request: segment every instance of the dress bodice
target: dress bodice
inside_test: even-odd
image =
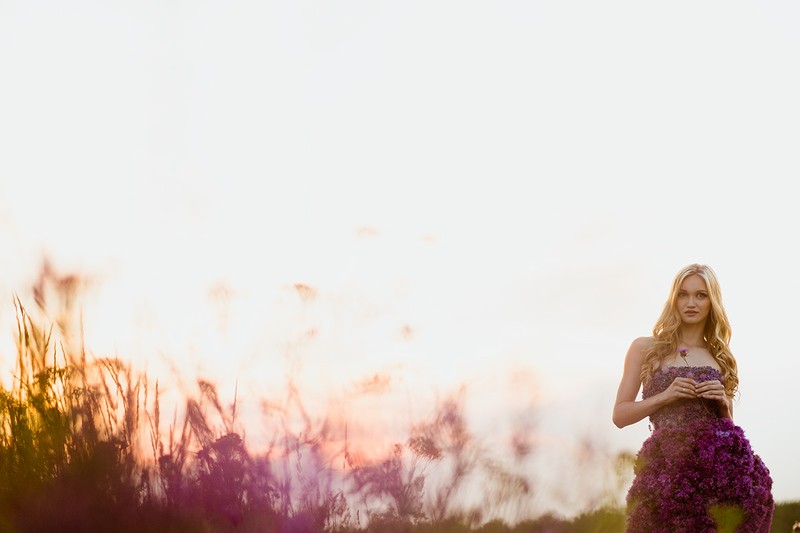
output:
[[[654,429],[669,426],[684,425],[691,422],[707,419],[714,419],[719,417],[719,405],[715,402],[699,398],[693,399],[678,400],[660,408],[650,416],[650,421]],[[652,378],[643,385],[643,398],[647,398],[666,390],[676,377],[688,377],[698,382],[713,380],[722,380],[720,372],[711,366],[664,366],[653,374]]]

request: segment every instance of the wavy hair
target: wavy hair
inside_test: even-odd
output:
[[[703,337],[707,344],[708,350],[720,366],[723,385],[728,396],[733,397],[737,390],[739,382],[737,364],[729,346],[732,330],[723,306],[720,285],[714,271],[707,265],[694,263],[687,266],[680,270],[674,280],[669,295],[661,313],[653,329],[654,344],[645,354],[641,372],[641,378],[643,382],[652,378],[653,374],[664,362],[666,358],[676,353],[678,347],[680,331],[682,323],[681,317],[676,307],[677,296],[681,285],[686,278],[692,275],[700,276],[705,282],[711,303],[711,307],[705,325]]]

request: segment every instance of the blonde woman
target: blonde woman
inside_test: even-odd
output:
[[[634,469],[635,477],[628,493],[627,531],[652,533],[735,531],[751,533],[769,532],[774,506],[770,473],[759,457],[754,454],[742,429],[733,422],[733,399],[739,383],[736,361],[729,347],[731,329],[722,301],[720,286],[713,270],[708,265],[690,264],[677,274],[652,336],[635,339],[628,350],[613,412],[613,423],[621,428],[649,417],[652,432],[639,451]]]

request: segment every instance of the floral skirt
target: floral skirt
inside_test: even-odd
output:
[[[627,496],[628,509],[627,528],[628,533],[715,532],[719,529],[751,533],[769,532],[775,503],[771,492],[772,482],[769,471],[760,458],[754,454],[742,429],[725,417],[712,420],[703,420],[681,426],[657,428],[646,441],[638,454],[634,469],[635,478]]]

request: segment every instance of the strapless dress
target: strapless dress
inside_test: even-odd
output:
[[[638,452],[634,467],[634,479],[627,496],[627,532],[632,533],[691,533],[715,532],[719,530],[747,533],[769,532],[774,508],[770,472],[759,456],[754,453],[742,429],[730,419],[721,417],[716,403],[701,399],[687,399],[674,402],[661,408],[650,416],[651,434]],[[643,385],[643,399],[665,391],[676,377],[689,377],[698,382],[721,379],[720,372],[711,366],[667,366],[659,370]]]

